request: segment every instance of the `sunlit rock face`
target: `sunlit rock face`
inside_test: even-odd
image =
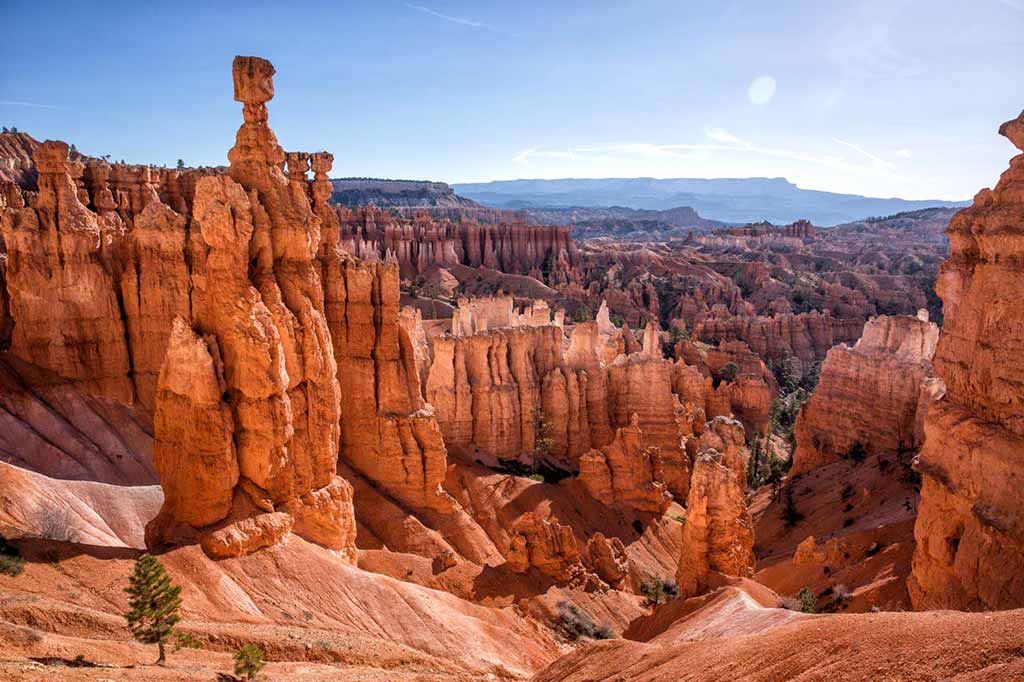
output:
[[[325,206],[314,186],[326,181],[325,154],[313,154],[315,181],[307,180],[310,154],[284,154],[268,124],[266,103],[273,97],[273,65],[256,57],[237,57],[233,67],[236,100],[243,103],[243,119],[227,171],[159,172],[152,168],[73,161],[65,143],[47,141],[34,149],[40,191],[6,201],[0,219],[9,258],[5,281],[14,328],[11,353],[77,383],[97,395],[124,403],[140,402],[153,411],[153,463],[164,489],[164,506],[146,528],[148,545],[198,541],[212,557],[234,556],[279,542],[292,532],[353,557],[355,528],[350,484],[336,476],[341,415],[338,370],[327,319],[319,255]]]
[[[936,288],[944,303],[944,321],[934,360],[936,372],[946,382],[946,397],[932,405],[925,422],[925,442],[917,466],[923,477],[922,498],[915,529],[916,549],[908,586],[914,608],[1000,609],[1024,607],[1024,437],[1024,316],[1020,303],[1024,295],[1024,153],[1014,157],[994,188],[979,191],[972,206],[955,215],[947,232],[951,245],[951,255],[941,269]],[[1024,113],[999,129],[1019,149],[1024,150]]]
[[[701,441],[694,465],[687,502],[686,518],[683,529],[682,552],[677,577],[681,596],[697,595],[707,589],[714,574],[747,578],[753,575],[755,560],[753,549],[754,539],[754,525],[744,499],[746,485],[745,460],[741,452],[743,440],[743,426],[734,420],[720,418],[709,424]]]
[[[795,427],[796,445],[791,475],[799,475],[847,456],[857,446],[866,454],[895,455],[917,451],[924,441],[924,419],[930,404],[943,393],[943,382],[936,377],[931,364],[939,334],[937,325],[927,321],[927,313],[922,310],[918,317],[898,316],[882,316],[867,322],[861,339],[853,346],[839,345],[830,350],[822,367],[820,379],[811,398],[800,411]]]

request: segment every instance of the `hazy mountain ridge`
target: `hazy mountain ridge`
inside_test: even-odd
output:
[[[968,202],[940,200],[908,200],[896,198],[879,198],[803,189],[783,178],[735,178],[702,179],[610,178],[606,179],[564,179],[552,180],[532,179],[455,184],[451,186],[457,194],[489,206],[515,209],[621,206],[637,209],[663,210],[683,206],[690,207],[705,218],[734,223],[755,222],[765,220],[775,223],[786,223],[805,218],[817,225],[833,225],[855,221],[869,216],[893,214],[938,206],[965,206]]]

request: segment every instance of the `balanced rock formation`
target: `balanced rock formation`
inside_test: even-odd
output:
[[[154,459],[165,493],[165,507],[147,529],[147,545],[175,540],[185,528],[198,529],[221,524],[202,538],[204,549],[213,556],[232,556],[275,543],[292,529],[330,547],[352,552],[354,540],[350,485],[336,476],[340,411],[337,369],[324,312],[324,295],[315,256],[320,245],[320,220],[312,209],[307,181],[299,168],[289,167],[290,178],[281,170],[285,156],[267,122],[266,102],[273,98],[273,67],[265,59],[238,57],[233,66],[236,100],[243,102],[244,121],[230,155],[229,176],[206,176],[197,181],[192,215],[206,248],[206,260],[193,272],[193,331],[183,318],[176,318],[157,386]]]
[[[944,322],[934,361],[937,374],[946,382],[946,397],[932,405],[925,422],[925,442],[917,465],[923,479],[920,505],[915,529],[916,547],[908,588],[914,608],[1001,609],[1024,607],[1024,501],[1020,492],[1024,476],[1024,373],[1024,314],[1019,303],[1024,297],[1024,154],[1017,154],[994,188],[979,191],[972,206],[957,213],[949,225],[950,255],[942,267],[936,288],[944,303]],[[1024,151],[1024,113],[999,129],[1018,149]]]
[[[892,455],[919,450],[924,440],[924,419],[931,402],[942,395],[943,383],[934,374],[931,363],[939,336],[938,327],[929,321],[927,312],[922,310],[917,317],[899,316],[880,316],[865,324],[863,335],[853,347],[841,344],[832,348],[823,363],[819,382],[811,398],[801,409],[795,425],[796,444],[791,475],[798,475],[847,456],[856,445],[865,453]]]
[[[172,171],[86,159],[84,163],[61,142],[46,142],[33,148],[39,191],[28,191],[11,182],[0,183],[0,226],[6,246],[0,332],[15,358],[32,363],[102,398],[125,404],[140,403],[154,415],[154,465],[166,490],[164,510],[149,526],[150,543],[202,540],[207,551],[221,557],[276,542],[291,531],[350,556],[354,550],[351,487],[335,475],[339,456],[380,491],[412,508],[448,512],[452,501],[441,489],[448,462],[440,428],[421,392],[414,345],[399,319],[399,265],[392,260],[363,263],[342,251],[339,215],[329,206],[331,154],[283,151],[269,126],[266,105],[273,95],[273,66],[258,58],[238,58],[234,66],[235,97],[243,104],[244,122],[229,153],[230,168]]]
[[[148,545],[200,541],[208,553],[218,557],[238,555],[279,541],[292,531],[352,558],[355,538],[350,485],[336,476],[341,416],[338,370],[326,313],[321,263],[322,215],[330,211],[308,179],[309,154],[284,154],[268,125],[266,104],[273,95],[273,66],[263,59],[238,57],[233,66],[236,99],[243,103],[244,120],[230,154],[230,169],[170,172],[91,160],[84,165],[63,142],[45,142],[34,149],[38,193],[5,186],[0,223],[8,253],[5,281],[12,321],[11,353],[78,385],[97,396],[127,404],[137,401],[153,411],[153,463],[165,492],[163,509],[147,528]],[[318,180],[326,181],[324,155],[312,155]]]
[[[686,506],[686,520],[683,527],[682,552],[677,577],[681,596],[693,596],[707,589],[714,574],[729,576],[749,577],[753,575],[755,560],[753,551],[754,537],[753,522],[744,499],[746,486],[745,465],[738,446],[743,440],[743,426],[736,421],[724,419],[709,425],[708,434],[696,456]],[[719,444],[725,452],[714,449],[712,444]]]

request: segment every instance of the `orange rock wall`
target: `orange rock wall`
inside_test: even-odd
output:
[[[814,364],[823,360],[828,350],[836,344],[853,342],[860,336],[863,325],[862,319],[838,318],[816,312],[796,314],[781,314],[770,317],[726,316],[710,316],[697,321],[693,330],[693,338],[712,343],[727,341],[744,341],[754,353],[765,359],[780,362],[789,357],[793,358],[797,370],[803,373],[810,371]]]
[[[538,226],[517,222],[479,223],[472,220],[462,220],[453,223],[446,219],[435,219],[425,212],[417,212],[410,218],[405,218],[372,206],[355,209],[340,206],[336,208],[341,223],[341,248],[362,259],[382,259],[390,255],[397,259],[403,276],[410,277],[423,273],[432,266],[460,264],[472,267],[481,266],[507,273],[529,275],[551,284],[564,283],[575,279],[574,269],[580,265],[581,258],[569,234],[570,228],[566,226]]]
[[[743,442],[743,426],[734,420],[719,418],[710,423],[700,441],[694,467],[686,508],[686,520],[683,528],[682,551],[677,580],[682,596],[693,596],[707,589],[714,574],[729,576],[748,577],[753,575],[755,560],[753,549],[754,539],[754,523],[743,499],[746,487],[745,460],[741,453]]]
[[[929,404],[943,393],[942,381],[935,377],[930,361],[938,338],[938,327],[924,319],[902,316],[894,317],[882,316],[869,321],[865,326],[863,335],[855,346],[838,345],[830,350],[823,365],[819,382],[810,399],[801,409],[795,425],[796,447],[791,474],[798,475],[845,457],[856,442],[864,447],[868,454],[893,455],[918,450],[924,441],[923,423]]]
[[[917,466],[923,477],[922,497],[915,529],[916,547],[908,587],[914,608],[1001,609],[1024,607],[1024,499],[1021,494],[1024,471],[1024,318],[1020,304],[1024,294],[1024,153],[1014,157],[994,188],[979,191],[972,206],[955,215],[947,231],[951,246],[950,256],[941,269],[936,288],[944,303],[944,321],[934,361],[936,371],[946,384],[946,397],[931,406],[925,424],[926,439]],[[1024,151],[1024,113],[999,129],[1019,149]]]

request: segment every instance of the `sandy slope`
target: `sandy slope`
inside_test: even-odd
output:
[[[730,682],[779,682],[786,680],[844,682],[920,681],[945,680],[999,682],[1024,679],[1024,611],[973,614],[954,612],[850,614],[846,615],[801,615],[762,606],[747,590],[726,586],[698,611],[678,621],[648,642],[621,640],[598,642],[561,658],[534,677],[534,682],[653,682],[657,681]]]

